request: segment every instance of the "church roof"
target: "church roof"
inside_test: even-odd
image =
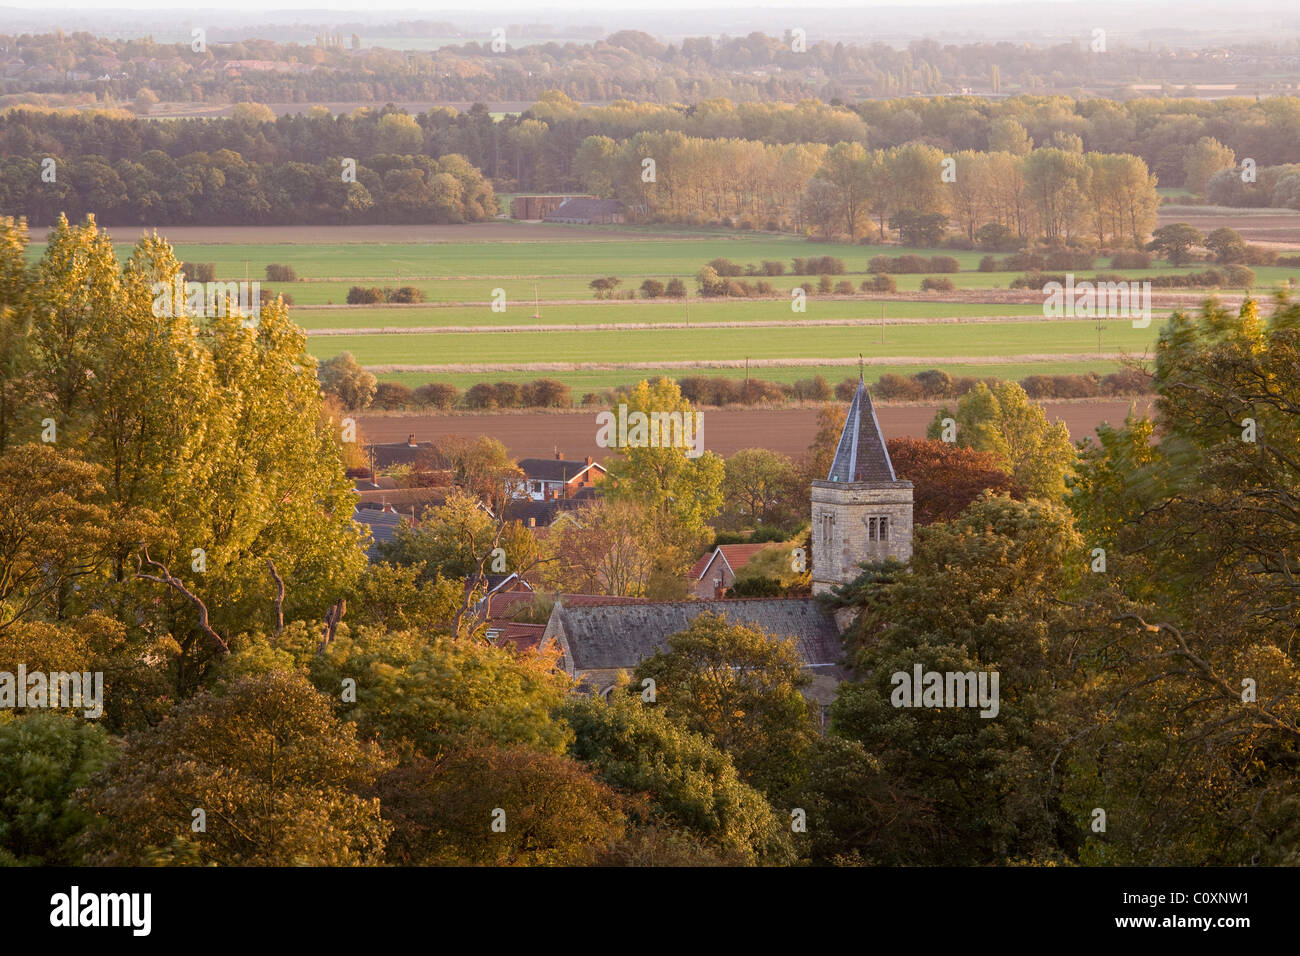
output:
[[[873,403],[861,377],[851,403],[845,424],[827,480],[834,482],[869,482],[873,483],[892,482],[897,480],[874,409]]]
[[[560,596],[553,607],[551,622],[562,626],[574,670],[631,669],[667,646],[670,637],[687,629],[695,618],[706,611],[721,615],[730,623],[760,628],[775,639],[792,639],[805,667],[836,668],[844,655],[838,630],[832,615],[814,598],[754,598],[748,599],[581,606],[569,605],[567,596]],[[548,624],[548,634],[556,630]]]

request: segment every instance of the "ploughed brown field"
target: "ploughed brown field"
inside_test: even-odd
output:
[[[514,458],[552,457],[557,451],[570,460],[590,455],[600,461],[612,452],[596,445],[597,423],[595,410],[570,413],[521,412],[445,415],[360,415],[357,420],[365,440],[381,443],[403,441],[412,435],[421,443],[449,435],[473,436],[486,435],[500,440]],[[703,411],[704,443],[708,450],[727,456],[742,448],[762,447],[795,457],[805,451],[816,432],[817,407],[787,409],[727,409]],[[1121,425],[1130,407],[1130,400],[1108,400],[1092,402],[1042,402],[1050,420],[1063,419],[1075,441],[1092,434],[1101,422]],[[875,407],[885,437],[923,437],[940,404]],[[1151,398],[1134,399],[1138,414],[1150,413]]]

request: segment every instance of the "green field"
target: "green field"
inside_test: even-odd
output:
[[[797,237],[649,227],[573,227],[544,235],[525,223],[498,230],[494,241],[332,241],[329,228],[303,233],[309,241],[179,243],[175,253],[183,260],[215,263],[219,279],[263,279],[268,262],[294,266],[299,282],[263,284],[263,290],[290,294],[294,320],[315,334],[308,347],[321,360],[348,351],[366,366],[463,366],[464,370],[380,373],[383,379],[418,384],[434,379],[458,384],[555,376],[578,390],[600,388],[654,374],[742,376],[743,368],[707,368],[710,361],[772,360],[774,366],[754,366],[753,375],[783,382],[821,374],[833,381],[848,375],[847,366],[790,366],[780,362],[857,357],[924,359],[928,363],[870,367],[873,377],[890,370],[909,373],[934,365],[962,374],[1021,378],[1026,375],[1115,370],[1117,355],[1143,355],[1153,346],[1163,316],[1158,309],[1149,329],[1133,329],[1127,320],[1106,322],[1100,341],[1093,321],[887,323],[883,345],[876,322],[893,320],[1042,317],[1039,304],[950,303],[918,290],[924,275],[895,275],[898,291],[916,298],[884,301],[862,292],[851,296],[808,296],[805,313],[792,312],[787,290],[814,277],[785,275],[765,279],[780,291],[774,299],[698,299],[693,276],[708,260],[722,256],[745,266],[775,259],[789,268],[794,257],[833,256],[844,260],[848,273],[831,279],[860,284],[871,256],[952,255],[963,271],[948,276],[959,290],[1007,289],[1018,272],[977,272],[983,253],[811,242]],[[622,278],[621,294],[638,287],[644,278],[683,278],[691,294],[690,300],[595,300],[588,284],[594,276]],[[344,306],[352,285],[415,285],[429,301],[418,306]],[[1261,266],[1255,269],[1259,289],[1286,282],[1298,269]],[[567,326],[563,329],[402,333],[387,330],[461,328],[475,330],[528,325]],[[1201,263],[1177,270],[1159,262],[1147,270],[1120,271],[1126,279],[1206,269]],[[554,371],[526,368],[541,363],[602,365],[606,368]],[[506,290],[506,311],[495,312],[488,306],[497,288]],[[810,324],[828,320],[854,320],[872,325],[832,326]],[[1109,267],[1100,257],[1094,270],[1076,270],[1080,280]],[[120,242],[114,248],[124,260],[132,247]],[[663,368],[666,362],[691,363],[697,367]],[[33,258],[44,252],[39,242],[28,249]],[[601,328],[661,324],[667,328]],[[490,371],[496,365],[517,366],[510,371]],[[991,359],[991,364],[971,364],[977,356]],[[744,328],[758,322],[785,324]]]
[[[1040,322],[901,325],[886,329],[886,344],[881,344],[879,330],[872,328],[812,327],[607,330],[483,333],[330,335],[311,338],[310,349],[319,359],[350,351],[363,365],[477,365],[557,362],[574,363],[629,363],[648,366],[664,361],[818,358],[850,358],[860,353],[876,357],[925,357],[1008,356],[1008,362],[1019,356],[1096,353],[1099,349],[1095,322],[1061,320]],[[1148,329],[1133,329],[1129,320],[1106,323],[1101,339],[1101,352],[1140,354],[1154,346],[1159,325],[1154,319]]]
[[[558,324],[587,325],[653,323],[783,322],[811,320],[868,320],[879,323],[883,309],[887,320],[905,319],[1041,316],[1042,306],[1019,304],[961,304],[945,302],[823,298],[809,297],[805,313],[794,313],[788,300],[666,300],[549,304],[542,301],[541,318],[535,324],[533,302],[507,302],[505,312],[494,312],[486,305],[441,307],[419,306],[378,306],[339,308],[293,308],[294,321],[309,330],[416,327],[547,325]]]

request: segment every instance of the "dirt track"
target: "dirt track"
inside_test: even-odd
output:
[[[459,415],[359,416],[358,422],[366,440],[381,442],[403,441],[412,433],[419,442],[453,434],[467,436],[488,435],[502,441],[514,457],[551,457],[557,450],[572,460],[590,455],[602,461],[610,452],[595,445],[595,411],[568,414],[518,413]],[[816,431],[816,407],[771,410],[731,409],[704,411],[704,435],[705,448],[725,456],[745,447],[763,447],[793,456],[805,451]],[[1126,399],[1082,403],[1044,402],[1049,419],[1063,419],[1075,440],[1091,434],[1102,420],[1121,425],[1131,403]],[[885,437],[907,436],[922,437],[940,405],[876,407]],[[1136,400],[1139,413],[1148,410],[1149,399]]]

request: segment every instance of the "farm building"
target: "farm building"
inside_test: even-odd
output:
[[[564,202],[574,199],[584,199],[593,197],[581,196],[543,195],[541,196],[516,196],[511,201],[510,208],[511,218],[521,220],[539,220],[554,213]]]
[[[544,221],[555,223],[590,224],[605,224],[620,223],[624,221],[623,204],[617,200],[586,198],[574,198],[566,200],[550,214],[544,217]]]

